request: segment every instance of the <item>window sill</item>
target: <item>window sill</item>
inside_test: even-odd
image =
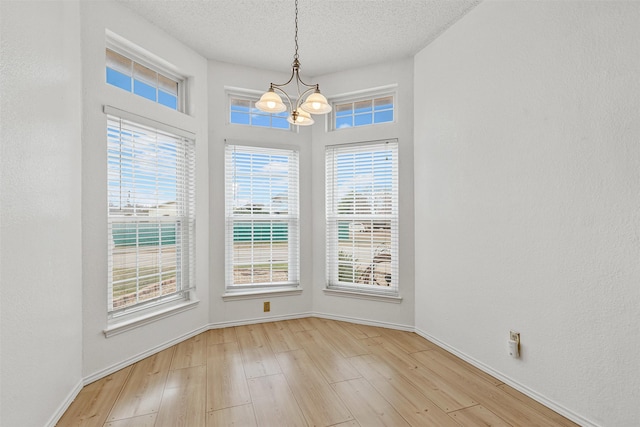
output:
[[[267,289],[236,291],[228,292],[222,295],[222,299],[226,302],[227,301],[258,299],[268,296],[278,297],[283,296],[292,296],[299,295],[303,292],[301,287],[297,287],[293,288]]]
[[[326,295],[341,297],[345,297],[352,298],[377,301],[390,303],[394,303],[398,304],[402,302],[402,297],[398,295],[388,295],[372,293],[351,291],[325,288],[323,290]]]
[[[126,332],[156,321],[179,313],[194,308],[200,301],[196,299],[169,306],[162,310],[155,311],[151,313],[142,315],[134,318],[109,324],[103,332],[106,338]]]

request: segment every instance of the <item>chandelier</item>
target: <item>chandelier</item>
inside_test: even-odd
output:
[[[294,58],[291,75],[289,79],[286,83],[280,84],[271,83],[269,90],[262,95],[259,101],[255,103],[256,107],[260,110],[267,113],[280,113],[287,110],[287,106],[283,101],[279,93],[285,96],[292,111],[286,120],[293,125],[305,126],[314,124],[311,114],[328,114],[332,109],[327,100],[320,92],[318,84],[308,84],[303,82],[300,77],[299,72],[301,66],[299,61],[298,48],[298,0],[295,0],[295,49]],[[293,82],[294,78],[297,92],[297,97],[294,102],[283,88]]]

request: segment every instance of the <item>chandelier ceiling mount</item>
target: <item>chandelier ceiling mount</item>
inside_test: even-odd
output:
[[[284,103],[280,94],[284,95],[291,109],[291,113],[287,119],[289,123],[300,126],[305,126],[313,124],[314,120],[310,114],[326,114],[330,112],[332,108],[325,97],[321,93],[318,84],[306,84],[300,77],[299,73],[301,66],[299,59],[298,48],[298,0],[295,0],[295,49],[294,58],[291,75],[287,82],[280,84],[271,83],[269,90],[262,95],[260,99],[255,104],[258,109],[264,112],[277,114],[287,110],[287,105]],[[297,96],[295,103],[283,88],[291,83],[295,80]]]

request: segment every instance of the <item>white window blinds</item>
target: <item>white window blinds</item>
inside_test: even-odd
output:
[[[298,191],[298,152],[293,150],[277,149],[234,145],[227,145],[225,161],[226,215],[226,281],[228,290],[238,290],[280,286],[295,286],[299,284],[299,224]]]
[[[108,310],[111,317],[179,299],[188,299],[190,290],[194,288],[194,234],[195,144],[193,140],[129,121],[109,114],[107,118],[108,214]]]
[[[326,147],[326,202],[327,284],[328,288],[371,293],[398,294],[398,183],[397,140]]]

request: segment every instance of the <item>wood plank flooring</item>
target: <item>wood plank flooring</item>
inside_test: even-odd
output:
[[[260,427],[308,426],[338,427],[407,426],[561,426],[565,427],[577,425],[556,413],[413,333],[315,318],[306,318],[207,331],[84,387],[56,426],[111,427],[215,427],[219,426]]]

